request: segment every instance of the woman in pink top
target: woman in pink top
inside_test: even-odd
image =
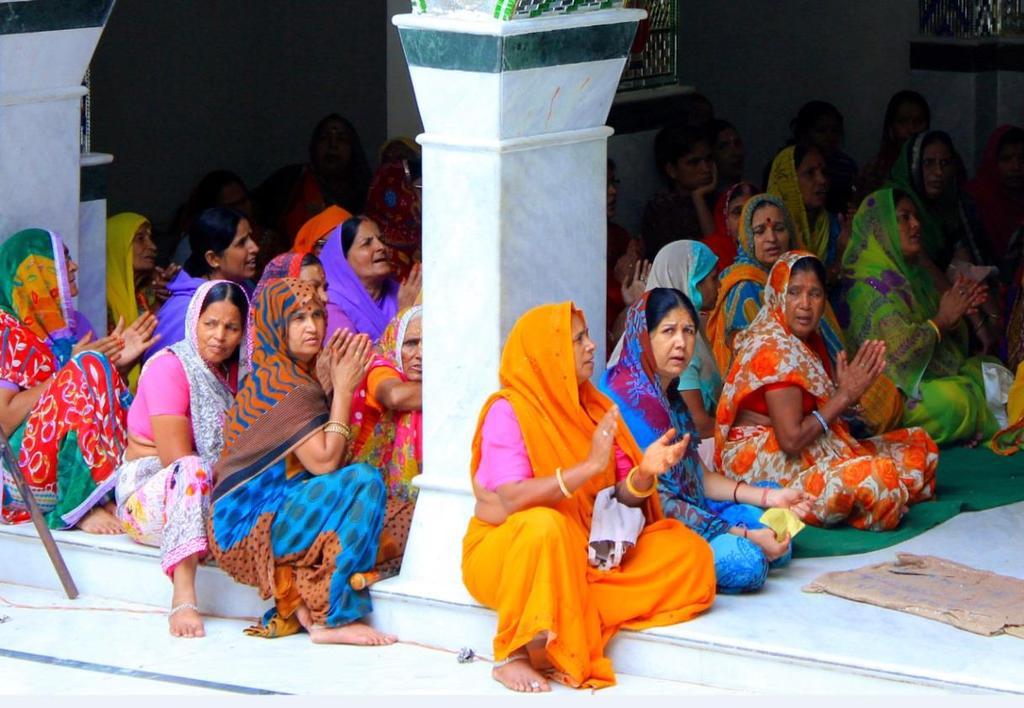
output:
[[[185,338],[152,357],[142,371],[137,394],[128,413],[128,446],[116,479],[117,515],[130,536],[137,542],[161,547],[161,566],[173,583],[172,608],[169,615],[170,633],[178,637],[202,637],[205,631],[198,609],[194,582],[197,562],[207,552],[206,519],[209,506],[211,471],[223,448],[223,418],[237,391],[239,355],[249,304],[242,288],[228,281],[218,280],[203,283],[195,292],[187,309]]]

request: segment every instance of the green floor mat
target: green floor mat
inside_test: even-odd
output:
[[[897,528],[886,532],[866,532],[847,527],[825,529],[806,527],[794,540],[794,556],[803,558],[857,554],[878,550],[914,537],[964,511],[977,511],[1024,500],[1024,454],[1006,457],[996,455],[987,448],[970,449],[959,447],[941,451],[937,477],[937,499],[915,505]]]

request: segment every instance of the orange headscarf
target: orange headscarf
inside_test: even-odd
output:
[[[521,315],[509,335],[502,354],[499,377],[502,389],[490,397],[482,408],[473,442],[470,470],[474,476],[481,458],[482,428],[487,412],[497,399],[504,398],[511,404],[520,426],[534,475],[540,477],[554,475],[556,468],[568,469],[587,458],[597,424],[614,404],[589,381],[577,386],[571,332],[573,314],[584,314],[570,302],[538,306]],[[600,490],[616,483],[615,462],[612,454],[604,472],[593,477],[569,498],[560,502],[557,509],[589,530],[595,498]],[[637,465],[643,454],[624,423],[620,420],[614,443]],[[649,522],[663,517],[657,494],[649,498],[645,510]]]
[[[817,350],[824,350],[823,340],[819,348],[813,348],[792,333],[787,323],[784,308],[793,266],[802,258],[818,258],[812,252],[795,250],[782,255],[772,268],[764,292],[764,305],[750,326],[737,335],[735,357],[723,387],[716,416],[715,449],[716,465],[721,466],[722,450],[744,400],[750,395],[767,385],[783,383],[797,386],[815,398],[816,406],[821,407],[834,394],[835,386]],[[842,420],[835,420],[830,427],[834,433],[841,434],[846,442],[856,445]],[[819,327],[811,336],[821,338],[820,319]]]
[[[304,223],[297,233],[292,250],[297,253],[311,253],[317,240],[324,237],[330,232],[352,216],[348,211],[340,207],[332,205],[327,207],[321,212]]]

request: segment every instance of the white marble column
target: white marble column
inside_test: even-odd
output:
[[[103,284],[103,288],[82,288],[78,306],[93,317],[95,312],[105,312],[104,269],[90,275],[90,268],[98,261],[105,261],[105,240],[98,259],[93,243],[87,252],[79,241],[80,199],[80,101],[86,90],[81,83],[115,0],[20,0],[0,3],[0,242],[23,228],[40,227],[58,231],[82,266],[83,275]],[[95,326],[104,327],[105,313],[100,321],[92,320]]]
[[[499,385],[497,376],[503,341],[519,315],[541,303],[572,300],[586,312],[595,341],[604,344],[606,285],[606,147],[612,130],[604,125],[642,11],[613,9],[546,18],[499,21],[484,16],[403,15],[393,18],[401,36],[425,130],[418,140],[423,147],[424,356],[424,473],[417,479],[420,493],[401,576],[377,586],[375,622],[410,640],[435,641],[443,631],[446,645],[480,644],[468,620],[443,620],[437,610],[474,604],[461,582],[461,541],[473,509],[469,472],[471,440],[482,403]],[[476,613],[483,624],[493,633],[493,617]]]

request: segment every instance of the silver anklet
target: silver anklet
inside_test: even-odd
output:
[[[515,661],[524,660],[529,661],[529,653],[513,653],[504,659],[499,661],[495,661],[492,668],[500,668]]]
[[[199,607],[197,605],[190,603],[182,603],[176,606],[175,606],[169,611],[168,616],[169,618],[178,612],[185,609],[190,609],[196,612],[197,614],[200,613]]]

